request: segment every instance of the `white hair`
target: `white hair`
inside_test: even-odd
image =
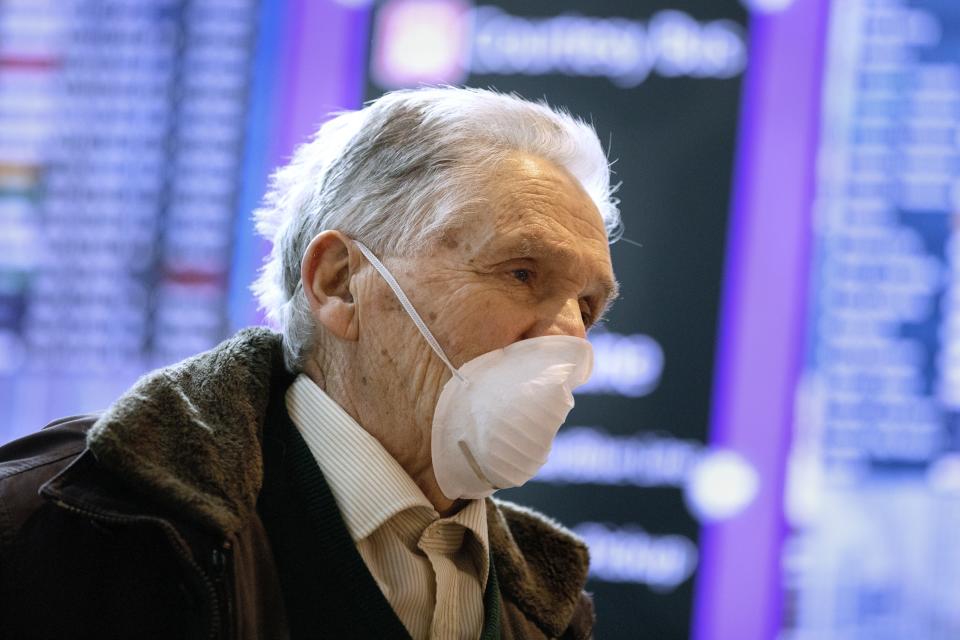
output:
[[[301,258],[312,239],[323,230],[336,230],[362,241],[380,255],[411,255],[444,230],[478,198],[484,177],[511,152],[524,152],[555,162],[576,178],[598,208],[609,238],[619,230],[620,219],[611,184],[608,160],[592,126],[546,104],[528,102],[516,96],[485,90],[445,87],[391,92],[370,103],[362,110],[342,113],[325,123],[310,141],[297,148],[290,163],[275,172],[262,206],[254,213],[258,232],[272,242],[273,248],[252,288],[268,318],[282,333],[286,367],[296,373],[316,345],[316,330],[301,283]]]

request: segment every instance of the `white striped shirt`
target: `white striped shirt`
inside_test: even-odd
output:
[[[489,570],[489,551],[485,503],[474,499],[454,515],[443,519],[398,462],[365,430],[305,374],[299,374],[285,396],[290,417],[304,439],[324,475],[359,552],[380,589],[414,640],[458,638],[476,640],[481,634],[484,616],[483,594]]]

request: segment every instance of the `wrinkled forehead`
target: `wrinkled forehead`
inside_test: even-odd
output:
[[[529,252],[557,251],[588,247],[601,253],[609,253],[608,240],[602,216],[593,201],[574,176],[562,167],[546,159],[517,152],[507,157],[491,171],[479,189],[481,193],[465,227],[474,233],[476,240],[487,244],[501,242],[513,243],[518,250]]]

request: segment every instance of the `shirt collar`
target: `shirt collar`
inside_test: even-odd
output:
[[[384,449],[382,445],[306,375],[301,373],[289,388],[285,398],[289,415],[303,437],[322,471],[340,510],[352,539],[357,542],[366,538],[399,513],[410,510],[416,511],[401,519],[419,527],[418,537],[423,528],[440,517],[428,499],[397,461]],[[459,512],[445,519],[459,524],[471,532],[481,547],[486,567],[489,548],[486,511],[482,500],[471,500]]]
[[[300,432],[321,469],[342,514],[349,532],[355,542],[364,539],[397,513],[415,507],[424,507],[432,509],[432,505],[395,459],[362,427],[306,375],[301,373],[287,391],[286,403],[291,419]]]

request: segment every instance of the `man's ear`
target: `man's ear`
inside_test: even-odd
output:
[[[359,333],[358,316],[350,285],[357,263],[351,263],[350,240],[338,231],[330,230],[320,233],[312,239],[303,256],[301,267],[301,275],[304,293],[309,303],[312,316],[332,334],[343,340],[357,341]]]

